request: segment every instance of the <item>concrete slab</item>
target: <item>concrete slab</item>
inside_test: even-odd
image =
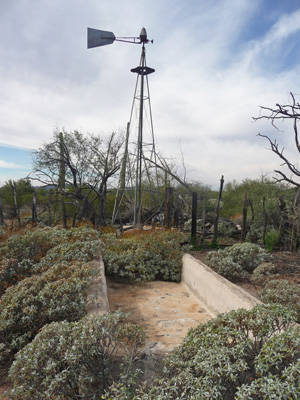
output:
[[[188,331],[191,327],[195,327],[200,323],[204,323],[211,319],[211,316],[203,305],[190,291],[184,283],[180,283],[156,281],[143,284],[127,284],[115,282],[108,279],[107,284],[108,295],[111,312],[118,310],[130,313],[129,321],[138,324],[145,329],[146,337],[146,346],[151,346],[154,352],[160,352],[164,353],[171,350],[182,342]]]

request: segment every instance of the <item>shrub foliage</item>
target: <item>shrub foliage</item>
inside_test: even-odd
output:
[[[146,281],[158,279],[169,281],[181,281],[182,258],[184,249],[183,243],[187,241],[186,235],[176,230],[152,230],[147,233],[138,232],[131,235],[119,238],[111,234],[102,236],[105,243],[103,255],[104,260],[108,274],[119,277],[126,278],[132,281]]]
[[[208,253],[205,259],[206,263],[218,273],[228,279],[234,281],[244,279],[258,267],[262,263],[267,260],[269,256],[267,252],[258,245],[249,243],[243,243],[241,244],[236,244],[228,248]]]
[[[86,301],[89,279],[98,272],[98,265],[94,260],[99,257],[101,247],[98,232],[88,228],[73,229],[68,231],[55,228],[45,228],[19,235],[14,235],[1,245],[2,266],[0,276],[0,288],[2,296],[0,300],[0,369],[3,374],[10,365],[16,353],[32,340],[40,329],[45,325],[54,321],[74,321],[83,317],[86,313]]]
[[[69,323],[65,321],[53,323],[45,326],[32,342],[17,354],[16,359],[11,368],[9,376],[14,385],[13,389],[10,394],[11,399],[19,400],[62,399],[101,399],[101,395],[108,391],[112,381],[119,382],[126,381],[132,367],[132,363],[138,352],[139,346],[143,343],[144,335],[142,329],[135,325],[123,321],[127,316],[118,312],[114,314],[106,314],[98,317],[92,316],[86,316],[77,322]]]
[[[169,354],[164,361],[165,365],[164,375],[156,380],[150,387],[145,386],[139,388],[134,399],[139,400],[173,400],[177,399],[194,400],[270,399],[281,398],[298,399],[300,395],[299,363],[300,357],[299,345],[300,327],[292,327],[295,315],[280,305],[262,305],[247,311],[242,309],[223,314],[205,324],[190,330],[183,344]],[[282,397],[275,397],[279,392]],[[127,397],[118,397],[124,399]]]
[[[300,323],[300,288],[299,284],[291,282],[287,280],[283,279],[271,279],[266,285],[260,294],[260,298],[263,302],[268,303],[278,303],[284,305],[290,309],[295,311],[297,315],[297,322]]]

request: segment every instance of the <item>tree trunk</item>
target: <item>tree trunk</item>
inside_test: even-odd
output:
[[[106,205],[106,195],[107,191],[106,184],[105,182],[104,187],[100,187],[99,194],[99,210],[98,208],[99,216],[99,225],[102,226],[106,226],[107,224]]]
[[[251,211],[251,221],[252,222],[248,223],[248,227],[250,238],[251,243],[256,243],[258,239],[257,234],[251,232],[251,226],[253,223],[255,218],[255,214],[253,204],[251,198],[249,198],[247,203],[247,207],[249,204]]]
[[[263,206],[264,218],[264,223],[262,239],[263,244],[265,245],[265,240],[267,228],[268,218],[268,216],[265,205],[265,197],[263,197],[263,204],[262,202]]]
[[[32,211],[32,222],[33,224],[37,223],[37,199],[36,192],[35,190],[33,194]]]
[[[61,195],[61,202],[62,214],[63,226],[66,230],[67,228],[67,217],[65,203],[64,195]]]
[[[59,174],[59,181],[58,183],[59,189],[65,189],[65,173],[66,175],[65,159],[64,154],[65,156],[64,145],[64,139],[63,134],[61,131],[59,134],[59,141],[60,155]]]
[[[243,219],[241,235],[241,241],[244,242],[246,237],[247,219],[247,193],[245,190],[244,194],[243,211]]]
[[[17,217],[19,228],[21,228],[21,227],[20,210],[18,206],[17,197],[17,193],[15,184],[12,185],[14,200],[15,210]]]
[[[198,193],[194,192],[192,194],[192,214],[191,233],[191,240],[193,245],[196,246],[197,242],[197,194]]]
[[[61,195],[61,204],[62,214],[63,226],[66,230],[67,228],[67,219],[65,203],[65,172],[66,174],[65,168],[66,170],[65,161],[65,160],[64,139],[62,131],[61,133],[60,131],[59,136],[60,160],[59,169],[59,175],[58,188]]]
[[[171,227],[172,220],[173,202],[173,193],[174,189],[171,187],[166,187],[165,194],[165,202],[164,221],[164,225],[168,227]]]
[[[205,245],[204,244],[204,242],[206,234],[206,214],[205,199],[203,199],[203,204],[202,219],[203,223],[202,221],[202,231],[201,242],[201,246]]]
[[[52,189],[49,190],[48,207],[48,226],[51,226],[52,224],[52,211],[51,207],[52,199]]]
[[[287,207],[285,201],[280,195],[279,200],[280,217],[279,236],[279,242],[281,247],[285,248],[289,247],[289,251],[290,249],[290,243],[288,243],[288,242],[290,235],[290,225],[288,215]]]
[[[220,182],[220,186],[218,198],[215,206],[214,225],[214,230],[213,245],[217,246],[218,234],[218,228],[219,214],[219,210],[222,193],[224,182],[224,177],[222,174]]]
[[[291,242],[291,251],[296,252],[299,246],[299,217],[300,191],[300,187],[297,191],[294,202],[293,212],[292,219],[292,223]]]
[[[0,226],[4,226],[5,224],[3,213],[3,202],[2,197],[0,192]]]

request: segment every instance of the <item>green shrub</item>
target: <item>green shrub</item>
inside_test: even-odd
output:
[[[182,258],[184,249],[182,245],[186,240],[186,236],[180,232],[175,230],[153,230],[118,239],[113,235],[103,235],[102,239],[105,243],[105,247],[103,253],[103,257],[108,274],[118,277],[126,278],[135,281],[147,281],[157,279],[169,281],[181,281]]]
[[[34,268],[34,273],[39,274],[45,271],[49,268],[53,266],[57,263],[66,262],[69,264],[80,262],[86,263],[93,260],[99,260],[103,246],[102,241],[98,240],[83,241],[85,240],[77,240],[74,242],[65,242],[58,245],[51,249],[47,253]]]
[[[268,303],[276,303],[281,304],[296,312],[297,318],[298,323],[300,323],[300,288],[299,284],[291,282],[287,280],[281,279],[271,279],[266,285],[260,294],[260,298],[263,302]]]
[[[86,314],[86,301],[89,277],[96,273],[97,269],[97,263],[81,263],[77,262],[72,265],[65,263],[56,264],[40,275],[33,276],[25,279],[18,284],[7,289],[0,301],[0,367],[4,370],[9,366],[15,354],[19,350],[32,340],[37,333],[44,325],[53,321],[65,320],[72,321],[76,320],[82,317]]]
[[[250,384],[245,384],[238,388],[235,398],[237,400],[254,400],[275,399],[282,400],[280,399],[299,400],[300,396],[300,360],[296,363],[291,365],[284,370],[281,375],[271,376],[273,375],[264,376],[255,380]]]
[[[269,262],[265,262],[261,264],[253,271],[253,272],[251,279],[254,283],[259,284],[264,284],[266,280],[270,278],[273,274],[273,277],[276,271],[276,268],[274,264]]]
[[[277,249],[278,249],[279,244],[280,240],[280,232],[278,231],[273,230],[268,232],[267,232],[265,236],[265,246],[267,250],[271,252]]]
[[[300,327],[294,327],[284,332],[274,336],[267,341],[258,355],[255,360],[255,368],[257,376],[268,376],[269,374],[276,375],[281,375],[284,370],[293,362],[300,357]]]
[[[219,250],[217,251],[208,253],[205,259],[206,263],[219,274],[232,281],[240,280],[244,279],[248,276],[247,272],[243,269],[241,265],[234,261],[234,259],[230,256],[224,256],[224,251]]]
[[[268,259],[268,254],[260,246],[249,243],[244,243],[240,244],[236,244],[228,248],[214,252],[209,252],[205,259],[205,262],[218,273],[228,279],[234,281],[243,279],[247,277],[249,273],[253,272],[254,269],[263,262]]]
[[[25,234],[11,235],[6,241],[1,243],[0,252],[0,257],[15,258],[19,261],[26,259],[28,259],[34,262],[38,262],[47,252],[51,248],[60,243],[62,239],[61,237],[64,233],[62,230],[50,228],[45,228],[41,229],[37,229],[33,231],[26,232]]]
[[[126,382],[130,379],[132,363],[138,352],[139,346],[143,343],[144,335],[142,329],[133,324],[122,322],[127,316],[118,312],[114,314],[105,314],[99,317],[88,316],[75,323],[69,323],[65,321],[53,323],[44,327],[31,343],[18,353],[15,361],[10,369],[9,376],[13,384],[13,388],[9,397],[16,400],[65,399],[101,399],[102,394],[109,389],[113,381]]]
[[[8,238],[5,242],[0,243],[0,259],[4,257],[7,258],[15,258],[19,261],[26,259],[28,259],[36,263],[40,261],[48,252],[48,251],[56,246],[80,241],[81,242],[88,242],[100,239],[100,233],[93,229],[88,227],[74,228],[67,230],[57,227],[53,228],[48,227],[44,228],[38,228],[32,231],[27,232],[23,234],[13,235]]]
[[[11,258],[4,258],[0,263],[0,296],[2,296],[6,289],[11,286],[17,283],[32,274],[33,264],[32,260],[25,259],[19,262],[17,259]]]
[[[296,376],[296,371],[299,371],[299,328],[292,328],[294,321],[295,315],[280,305],[260,305],[248,311],[242,309],[220,315],[215,319],[190,330],[182,345],[171,352],[164,360],[165,367],[163,376],[158,378],[149,386],[141,386],[136,392],[135,400],[162,400],[166,399],[205,400],[219,400],[246,399],[251,397],[236,397],[237,393],[245,391],[245,387],[255,387],[260,385],[261,379],[279,381],[286,387],[284,394],[290,393],[287,388],[290,382],[295,387],[300,378]],[[278,391],[270,385],[269,388],[268,397],[252,397],[255,399],[273,399]],[[288,378],[284,371],[287,364],[294,375]],[[299,387],[295,392],[299,393]],[[127,397],[118,397],[124,399]]]

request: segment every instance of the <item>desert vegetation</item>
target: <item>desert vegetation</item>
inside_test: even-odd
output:
[[[287,290],[285,282],[280,288],[268,276],[275,277],[268,261],[269,252],[251,243],[237,244],[224,250],[209,252],[211,260],[216,257],[221,265],[223,251],[227,264],[239,265],[249,278],[257,279],[261,276],[266,277],[266,285],[262,295],[268,304],[257,307],[250,311],[240,310],[221,315],[217,318],[190,331],[183,343],[162,360],[164,366],[162,374],[158,374],[151,384],[144,383],[142,373],[135,366],[143,348],[144,332],[136,325],[128,324],[126,314],[114,313],[96,317],[86,315],[86,303],[89,283],[98,272],[98,260],[101,254],[106,257],[107,273],[117,278],[140,282],[155,279],[180,280],[182,254],[189,247],[187,235],[174,229],[154,229],[147,231],[124,232],[121,236],[111,229],[100,231],[86,225],[77,228],[65,229],[61,226],[32,228],[30,224],[17,233],[6,229],[2,231],[0,251],[2,296],[0,302],[1,369],[3,379],[7,374],[13,388],[7,393],[10,399],[68,399],[155,399],[262,399],[271,393],[282,398],[289,395],[296,399],[299,394],[299,329],[294,324],[299,318],[299,311],[295,307],[295,294],[289,286],[286,299],[275,295],[282,290]]]
[[[55,131],[52,141],[35,152],[33,170],[29,176],[18,181],[8,181],[0,189],[0,368],[2,380],[9,379],[12,387],[6,395],[12,399],[112,399],[135,400],[184,399],[188,400],[215,399],[225,400],[296,399],[300,398],[300,331],[297,325],[300,321],[299,261],[297,257],[300,242],[298,165],[287,158],[277,142],[264,135],[274,153],[283,161],[291,176],[283,169],[276,170],[275,180],[264,176],[256,180],[246,179],[242,182],[226,182],[222,176],[219,191],[197,182],[187,182],[185,169],[182,177],[177,171],[175,163],[159,158],[158,192],[153,196],[150,170],[148,175],[150,186],[142,181],[143,201],[136,211],[132,194],[117,191],[118,185],[123,178],[123,161],[120,152],[124,138],[114,133],[104,137]],[[87,294],[91,280],[98,274],[99,256],[103,256],[108,276],[139,284],[154,279],[179,282],[181,278],[181,263],[183,251],[207,252],[205,261],[217,272],[235,283],[247,282],[259,288],[259,295],[264,304],[247,311],[242,309],[221,315],[207,323],[190,330],[183,343],[162,360],[163,368],[151,382],[144,382],[142,372],[134,366],[142,353],[144,333],[139,326],[128,323],[126,313],[109,313],[97,318],[87,315]],[[297,126],[299,105],[292,94],[292,105],[273,108],[262,107],[263,114],[258,119],[267,118],[275,125],[279,118],[293,122],[296,147],[299,152]],[[297,265],[290,274],[288,265],[280,269],[274,260],[282,254],[292,254]],[[133,211],[138,213],[139,225],[148,225],[150,229],[131,229]],[[164,199],[157,206],[156,196]],[[125,197],[122,205],[116,200]]]

